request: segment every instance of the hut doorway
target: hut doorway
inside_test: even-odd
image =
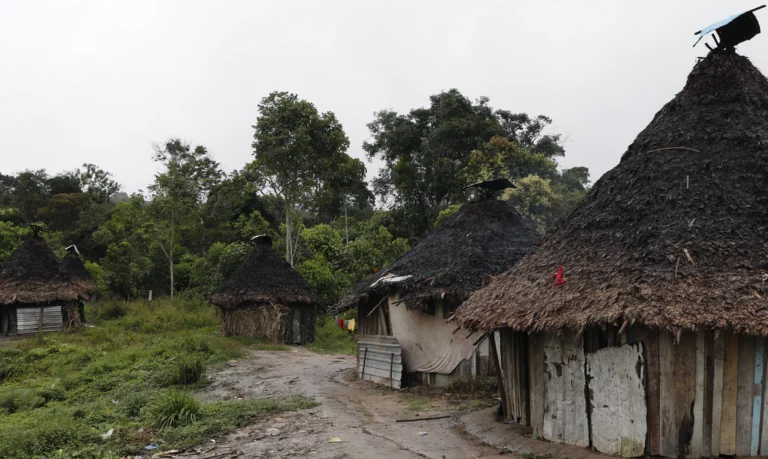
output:
[[[506,419],[525,425],[530,425],[530,399],[529,388],[533,386],[529,369],[529,355],[530,349],[528,335],[507,329],[503,329],[493,334],[493,340],[490,344],[495,357],[498,377],[500,384],[500,391],[503,395],[502,400],[504,414]]]
[[[5,308],[0,309],[0,336],[9,336],[11,329],[11,315],[10,308]]]
[[[302,337],[301,318],[301,308],[295,308],[293,312],[293,330],[292,337],[293,335],[292,344],[299,344],[299,345],[303,343]]]

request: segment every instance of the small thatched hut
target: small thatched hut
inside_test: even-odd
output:
[[[226,336],[235,335],[250,336],[267,340],[274,343],[303,344],[314,340],[315,321],[321,301],[317,293],[272,247],[272,240],[264,235],[254,239],[254,248],[251,254],[212,298],[212,303],[218,309],[222,330]]]
[[[629,456],[703,457],[768,455],[768,398],[765,381],[765,352],[768,318],[768,81],[745,57],[717,51],[696,64],[682,92],[662,108],[631,145],[618,166],[604,175],[576,209],[544,238],[539,249],[472,296],[457,312],[460,325],[485,332],[500,329],[502,336],[501,364],[519,376],[505,382],[507,417],[532,426],[535,434],[552,441],[592,447],[601,452]],[[552,276],[563,265],[565,282],[557,286]]]
[[[61,270],[60,261],[42,238],[35,235],[25,240],[22,244],[3,265],[0,271],[0,336],[60,330],[65,324],[72,324],[71,317],[80,317],[77,313],[80,299],[76,288],[70,283],[68,278]]]
[[[456,324],[446,322],[471,292],[481,287],[485,276],[499,274],[513,265],[532,249],[538,234],[523,222],[521,217],[508,203],[494,199],[486,199],[464,205],[417,246],[383,269],[360,283],[336,304],[336,311],[358,308],[358,341],[363,344],[369,337],[386,336],[395,338],[401,352],[405,371],[418,381],[426,384],[445,385],[457,377],[488,373],[488,342],[478,343],[479,336],[471,337],[469,333],[456,330]]]

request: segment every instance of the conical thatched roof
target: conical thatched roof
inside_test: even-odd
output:
[[[505,327],[526,331],[549,330],[565,327],[580,330],[592,324],[635,322],[675,331],[705,327],[720,329],[730,326],[739,332],[768,335],[768,102],[768,80],[744,57],[715,52],[695,65],[682,92],[662,108],[624,154],[619,165],[602,176],[583,202],[545,237],[539,249],[470,298],[459,310],[458,323],[468,328],[484,330]],[[552,276],[561,264],[564,268],[565,285],[555,286]]]
[[[77,291],[80,298],[84,301],[89,301],[92,295],[98,291],[97,285],[88,271],[87,271],[78,254],[74,252],[69,252],[61,259],[60,267],[62,272]]]
[[[256,244],[252,253],[223,286],[212,298],[212,303],[217,306],[232,308],[271,304],[291,305],[300,304],[319,305],[321,301],[318,295],[314,290],[281,256],[276,253],[269,242]]]
[[[446,220],[429,236],[414,248],[380,271],[361,282],[336,305],[336,310],[345,310],[391,291],[399,290],[404,299],[417,297],[421,299],[436,298],[448,298],[454,301],[463,301],[469,293],[481,287],[484,276],[499,274],[513,265],[532,249],[538,237],[535,231],[523,223],[521,216],[506,202],[490,199],[464,205]],[[375,282],[391,275],[411,277],[395,283],[378,282],[373,288]],[[408,307],[417,307],[419,301],[408,302]]]
[[[0,271],[0,305],[7,305],[17,303],[23,303],[34,304],[61,301],[70,301],[79,299],[77,292],[66,276],[61,273],[59,260],[43,239],[36,236],[32,236],[24,242],[3,265]]]

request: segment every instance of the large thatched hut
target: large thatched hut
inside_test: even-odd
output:
[[[226,336],[235,335],[251,336],[276,343],[303,344],[314,340],[315,320],[322,303],[317,293],[273,248],[271,238],[264,236],[254,238],[254,250],[218,292],[213,295],[212,302],[218,309],[222,330]]]
[[[501,366],[511,367],[518,377],[505,382],[508,417],[532,426],[535,434],[552,441],[592,447],[602,452],[627,456],[659,455],[669,457],[749,456],[768,455],[768,396],[765,381],[765,347],[768,323],[768,81],[745,57],[716,51],[695,65],[682,92],[660,110],[623,155],[620,164],[601,178],[581,204],[544,238],[539,249],[475,294],[458,311],[459,324],[483,332],[502,330]],[[553,274],[563,265],[564,282],[556,285]]]
[[[359,358],[365,358],[364,344],[374,349],[377,342],[401,357],[401,362],[413,379],[426,384],[445,385],[457,377],[488,373],[488,342],[478,343],[479,336],[456,330],[456,324],[446,322],[471,292],[481,287],[485,276],[499,274],[513,265],[531,250],[538,237],[537,233],[523,222],[521,217],[508,203],[494,199],[486,199],[464,205],[418,245],[382,270],[361,282],[336,305],[338,312],[357,307],[359,328]],[[387,384],[387,369],[392,370],[389,358],[385,356],[381,375],[376,374],[376,363],[365,363],[369,373],[361,376]]]
[[[70,282],[67,275],[61,271],[60,261],[42,238],[35,235],[24,241],[4,264],[0,270],[0,336],[60,330],[65,325],[79,325],[78,307],[81,301],[77,290]]]

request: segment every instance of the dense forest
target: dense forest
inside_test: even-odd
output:
[[[561,169],[556,161],[566,153],[560,135],[544,134],[552,120],[490,107],[488,98],[472,101],[455,89],[431,96],[429,105],[403,114],[388,110],[377,112],[368,126],[371,138],[361,146],[369,159],[378,158],[384,165],[371,184],[367,184],[365,163],[348,155],[349,141],[333,112],[321,112],[310,102],[285,92],[274,92],[260,102],[255,120],[252,161],[227,174],[204,145],[190,145],[173,137],[147,152],[162,167],[147,190],[127,195],[109,172],[91,164],[53,175],[44,170],[29,170],[0,176],[0,261],[6,259],[35,224],[58,253],[75,243],[104,296],[128,299],[147,295],[212,294],[248,254],[250,237],[265,233],[271,235],[278,251],[332,304],[351,286],[406,252],[472,196],[463,186],[484,179],[508,177],[518,186],[500,197],[511,202],[541,233],[582,199],[589,185],[589,171],[583,167]]]

